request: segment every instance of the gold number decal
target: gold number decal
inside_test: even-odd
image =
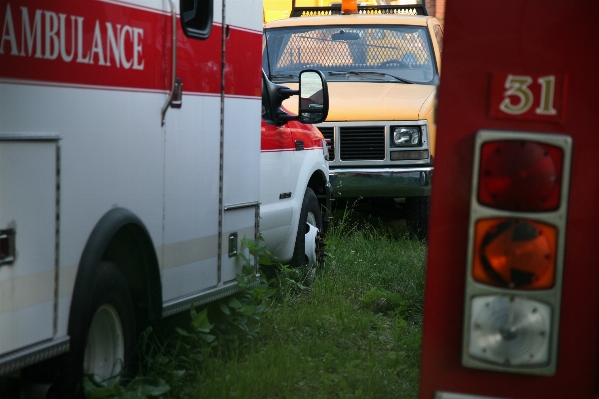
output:
[[[542,115],[556,115],[557,113],[556,109],[553,106],[554,101],[555,81],[555,76],[551,75],[538,78],[537,81],[541,86],[541,102],[539,107],[535,109],[535,113]]]
[[[532,82],[532,78],[528,76],[524,76],[508,75],[504,86],[507,90],[504,93],[504,98],[499,107],[503,112],[513,115],[519,115],[524,113],[529,110],[533,102],[533,95],[528,87]],[[515,104],[512,103],[509,97],[514,95],[518,97],[520,101]]]

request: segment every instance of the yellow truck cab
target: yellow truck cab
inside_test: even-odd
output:
[[[355,11],[342,9],[340,3],[325,7],[295,7],[290,18],[265,23],[263,47],[263,68],[273,82],[283,83],[292,87],[300,71],[307,68],[321,70],[328,80],[330,103],[328,118],[317,126],[330,143],[329,164],[334,197],[343,199],[364,198],[376,204],[386,203],[401,208],[410,230],[422,239],[426,237],[436,129],[434,118],[435,94],[439,81],[442,44],[442,30],[438,20],[427,15],[425,6],[422,0],[417,5],[356,5]],[[291,111],[295,111],[293,104],[285,104]]]

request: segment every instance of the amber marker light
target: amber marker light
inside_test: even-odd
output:
[[[553,287],[555,280],[555,271],[557,236],[557,228],[551,225],[531,220],[511,218],[490,218],[477,221],[475,227],[475,241],[472,272],[472,277],[475,281],[485,284],[505,288],[530,290],[547,289]]]
[[[478,201],[484,205],[505,210],[524,212],[549,211],[557,209],[560,205],[561,177],[563,166],[563,152],[560,148],[544,143],[520,140],[487,141],[481,148],[480,171],[478,189]]]
[[[356,14],[358,13],[358,9],[357,0],[342,0],[341,10],[342,14]]]

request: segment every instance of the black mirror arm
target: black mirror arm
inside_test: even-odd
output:
[[[284,86],[277,88],[277,93],[281,104],[285,100],[295,95],[299,95],[299,90],[294,90]],[[299,119],[299,116],[295,115],[291,115],[286,112],[279,106],[277,110],[275,119],[279,122],[286,123],[286,122]]]
[[[276,116],[276,120],[281,124],[287,123],[289,121],[295,120],[299,120],[299,115],[291,115],[279,108],[279,109]]]
[[[277,125],[282,125],[292,120],[298,120],[300,116],[294,115],[290,115],[282,109],[282,105],[283,101],[295,95],[299,95],[299,90],[294,90],[284,86],[273,83],[268,79],[263,71],[264,88],[268,97],[271,113],[272,122]]]
[[[278,88],[278,93],[281,98],[283,98],[283,100],[287,99],[292,96],[301,94],[299,90],[294,90],[283,86]]]

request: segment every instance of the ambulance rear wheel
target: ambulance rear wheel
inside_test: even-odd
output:
[[[132,299],[126,280],[115,264],[108,262],[101,262],[97,270],[87,298],[74,298],[73,300],[88,300],[86,314],[81,316],[76,331],[71,331],[71,349],[66,359],[64,369],[49,397],[64,398],[83,398],[83,379],[89,377],[104,385],[113,385],[124,382],[127,375],[132,368],[132,360],[137,339],[135,317]]]
[[[309,265],[310,261],[309,256],[305,253],[317,247],[316,239],[317,241],[321,235],[311,234],[316,232],[310,229],[317,229],[321,232],[323,228],[322,217],[320,209],[320,205],[315,194],[312,189],[308,187],[305,192],[302,204],[299,220],[294,250],[293,257],[289,264],[293,267],[300,267]],[[314,242],[306,242],[307,239],[316,241]]]
[[[409,232],[415,236],[418,240],[426,240],[428,235],[428,227],[430,204],[430,196],[422,196],[420,197],[410,197],[406,198],[405,207],[405,212],[406,222]]]

